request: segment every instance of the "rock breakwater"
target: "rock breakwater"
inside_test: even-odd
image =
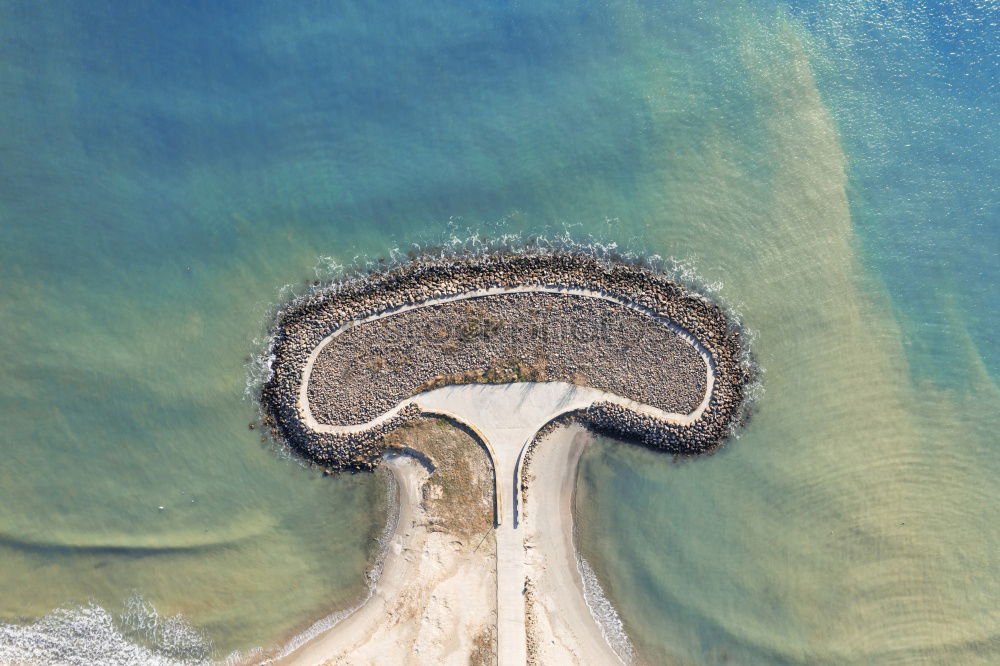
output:
[[[678,454],[702,453],[716,448],[743,415],[746,389],[753,372],[743,364],[742,335],[719,307],[649,269],[576,254],[494,254],[425,259],[330,287],[293,302],[280,312],[272,334],[270,375],[261,392],[262,407],[273,430],[296,452],[328,470],[371,469],[382,458],[384,434],[421,415],[413,402],[373,427],[321,433],[308,426],[308,420],[332,426],[358,426],[371,422],[422,391],[449,384],[554,381],[582,384],[654,408],[651,413],[697,414],[686,423],[673,421],[611,401],[598,402],[574,417],[595,430]]]

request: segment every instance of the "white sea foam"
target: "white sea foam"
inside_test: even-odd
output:
[[[213,659],[213,643],[180,615],[166,617],[159,614],[150,602],[135,593],[126,600],[120,613],[115,614],[94,603],[56,609],[31,624],[0,624],[0,666],[20,666],[27,663],[39,666],[186,666],[265,664],[289,654],[315,636],[331,628],[365,604],[370,598],[380,575],[389,540],[394,532],[398,518],[397,489],[394,477],[385,472],[388,519],[379,540],[376,559],[366,575],[367,592],[357,604],[324,617],[281,647],[277,655],[268,658],[260,647],[241,652],[235,651],[221,659]]]
[[[585,559],[577,553],[577,566],[583,581],[585,600],[606,641],[625,665],[633,664],[635,657],[634,649],[625,631],[623,623],[617,611],[604,594],[596,574]]]
[[[0,624],[0,664],[7,665],[23,664],[85,666],[131,666],[138,664],[153,666],[192,666],[211,663],[212,643],[179,615],[168,617],[160,616],[151,604],[134,594],[125,602],[122,612],[116,616],[95,603],[56,609],[31,624]],[[243,659],[242,655],[235,654],[230,657]]]

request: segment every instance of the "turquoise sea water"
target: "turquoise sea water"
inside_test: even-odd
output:
[[[192,3],[0,2],[0,516],[0,663],[39,653],[85,663],[216,658],[281,641],[361,594],[366,558],[381,527],[381,485],[373,476],[322,478],[278,454],[246,426],[257,414],[245,391],[274,304],[339,266],[424,244],[510,233],[561,235],[679,259],[743,316],[766,374],[754,421],[740,438],[715,457],[680,464],[635,448],[601,441],[584,457],[577,504],[582,552],[599,572],[642,658],[653,663],[996,663],[1000,658],[999,578],[1000,396],[997,91],[1000,11],[994,3],[550,2],[526,3]]]

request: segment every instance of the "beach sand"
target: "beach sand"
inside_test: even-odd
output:
[[[396,479],[398,494],[398,521],[388,543],[380,574],[370,598],[358,610],[276,663],[301,665],[336,664],[493,664],[495,660],[496,585],[495,570],[495,543],[492,530],[492,470],[479,445],[459,430],[429,421],[394,432],[392,444],[413,447],[428,456],[389,455],[384,463]]]
[[[579,459],[591,435],[580,425],[556,428],[536,444],[527,470],[528,496],[522,511],[522,524],[526,532],[525,543],[528,577],[530,582],[527,607],[528,663],[533,665],[562,664],[587,665],[622,663],[605,638],[584,597],[584,583],[578,567],[573,537],[573,499]]]
[[[428,456],[392,455],[384,462],[398,483],[398,522],[387,546],[381,573],[371,597],[358,610],[276,663],[301,665],[392,664],[495,664],[496,654],[496,546],[492,524],[492,471],[481,447],[467,434],[433,419],[393,434],[393,444],[413,448]],[[526,571],[530,584],[527,596],[529,664],[621,664],[587,606],[573,543],[572,502],[577,463],[589,436],[581,426],[556,428],[537,444],[528,472],[531,483],[523,522]]]

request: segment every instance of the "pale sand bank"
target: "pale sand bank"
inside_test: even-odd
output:
[[[496,621],[495,542],[486,516],[492,516],[492,478],[485,455],[465,433],[429,424],[402,432],[398,443],[420,445],[410,437],[434,439],[430,456],[438,468],[433,475],[418,461],[408,456],[390,456],[384,463],[396,479],[398,491],[398,521],[387,546],[381,572],[370,598],[353,613],[276,663],[302,665],[339,664],[456,664],[494,663],[493,627]],[[461,496],[452,486],[460,486],[466,496]],[[472,514],[467,518],[458,515],[459,510]]]
[[[584,665],[622,664],[623,662],[609,644],[585,600],[583,580],[578,566],[573,536],[573,501],[579,459],[591,436],[579,424],[555,429],[536,444],[527,470],[528,496],[522,511],[522,524],[526,530],[525,545],[528,578],[531,582],[526,618],[529,649],[528,663],[540,666],[551,664]]]
[[[496,549],[492,531],[471,540],[469,526],[454,525],[461,519],[435,512],[433,499],[442,489],[418,462],[405,456],[386,461],[398,483],[399,519],[388,546],[382,570],[371,598],[351,615],[277,663],[306,665],[327,664],[494,664],[495,654],[489,633],[496,625]],[[528,626],[529,664],[622,664],[606,640],[586,603],[573,543],[572,502],[577,463],[589,436],[580,426],[555,429],[537,445],[528,473],[532,475],[524,521],[519,529],[525,541],[524,573],[531,582]],[[492,479],[482,478],[474,487],[492,490]],[[476,470],[488,477],[489,469],[483,465]],[[476,446],[466,437],[464,446]],[[441,480],[442,485],[462,479]]]

